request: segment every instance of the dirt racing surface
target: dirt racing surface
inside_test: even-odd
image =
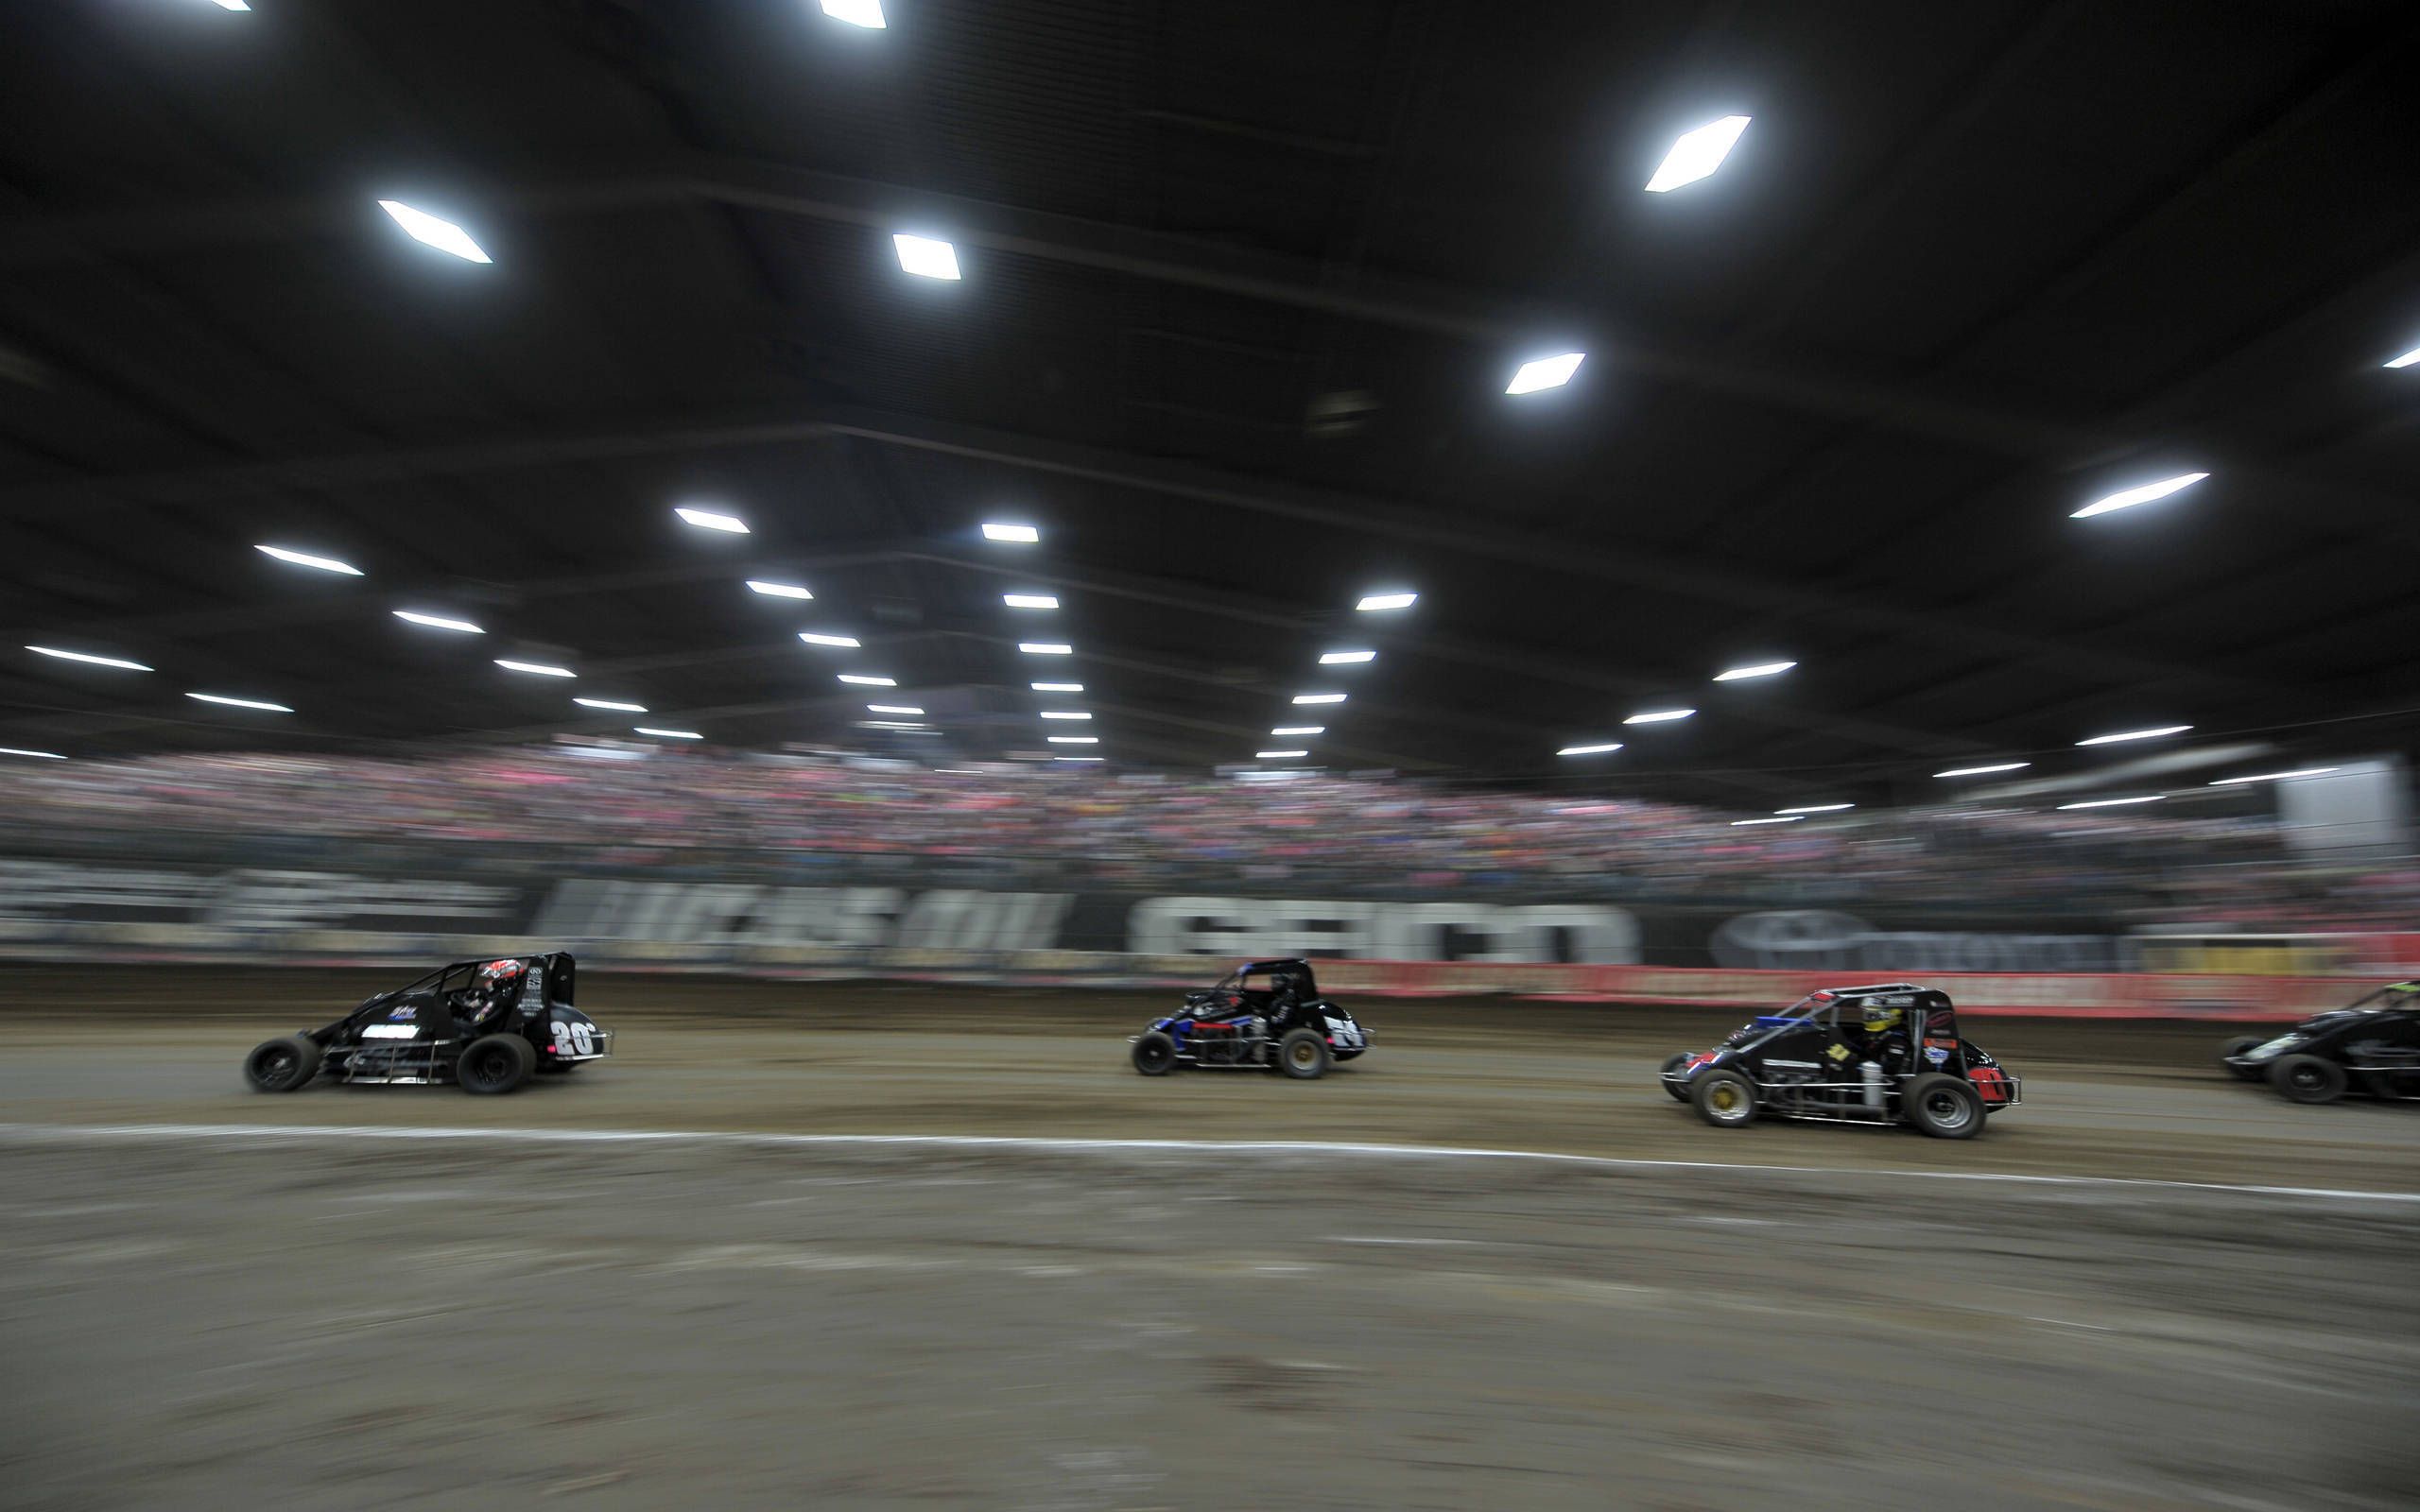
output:
[[[0,1507],[515,1505],[804,1507],[2381,1507],[2409,1505],[2420,1477],[2419,1288],[2420,1108],[2293,1105],[2223,1078],[2208,1056],[2233,1027],[1974,1021],[1967,1029],[2025,1078],[2025,1102],[1970,1143],[1820,1124],[1712,1130],[1655,1088],[1654,1064],[1727,1030],[1735,1016],[1487,1003],[1362,1005],[1373,1053],[1316,1083],[1240,1072],[1136,1077],[1124,1043],[1162,999],[597,977],[581,982],[581,1005],[621,1036],[615,1060],[497,1099],[440,1088],[315,1088],[279,1098],[244,1091],[237,1061],[260,1038],[325,1021],[387,979],[339,973],[17,973],[0,998]],[[1368,1153],[1337,1143],[1569,1152],[1626,1164]],[[785,1142],[838,1135],[1001,1136],[1036,1143],[984,1146]],[[1100,1147],[1117,1140],[1247,1142],[1275,1148]]]

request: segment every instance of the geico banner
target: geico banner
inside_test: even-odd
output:
[[[1066,894],[938,889],[918,893],[885,887],[808,887],[580,878],[559,884],[529,928],[532,935],[548,939],[644,941],[661,945],[783,946],[885,946],[908,949],[1006,951],[1046,949],[1059,943],[1060,928],[1074,900]]]
[[[1125,949],[1139,954],[1440,961],[1631,963],[1640,959],[1637,919],[1625,909],[1600,904],[1493,904],[1478,902],[1416,902],[1184,896],[1148,898],[1132,903],[1126,916]]]

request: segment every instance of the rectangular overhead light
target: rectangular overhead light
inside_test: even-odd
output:
[[[9,747],[0,747],[0,756],[6,756],[37,759],[62,760],[66,759],[62,754],[44,751]]]
[[[1340,693],[1321,693],[1317,694],[1299,694],[1293,696],[1291,702],[1296,705],[1312,705],[1340,704],[1347,700],[1347,695]]]
[[[377,203],[415,240],[471,262],[488,265],[492,260],[459,226],[398,201],[383,198]]]
[[[749,579],[745,585],[755,593],[797,600],[811,600],[815,595],[804,586],[762,580]]]
[[[1802,805],[1782,808],[1775,811],[1776,815],[1802,815],[1845,811],[1856,807],[1854,803],[1841,802],[1823,804]]]
[[[885,29],[887,25],[879,0],[821,0],[821,12],[828,17],[868,29]]]
[[[838,680],[846,684],[868,686],[892,687],[897,685],[894,679],[886,676],[843,674],[838,676]]]
[[[870,703],[865,706],[870,713],[884,714],[915,715],[923,715],[925,712],[922,707]]]
[[[892,238],[902,269],[912,275],[948,281],[959,280],[960,274],[953,245],[948,241],[898,232]]]
[[[1568,352],[1523,362],[1504,391],[1509,395],[1521,395],[1564,386],[1569,381],[1584,359],[1584,352]]]
[[[1056,610],[1061,606],[1054,595],[1027,593],[1005,593],[1002,598],[1007,607],[1030,610]]]
[[[2168,497],[2208,477],[2206,472],[2197,472],[2168,478],[2105,496],[2072,513],[2070,518],[2081,519],[2093,517]]]
[[[703,738],[701,732],[651,727],[633,727],[636,732],[667,739],[698,740]]]
[[[2383,366],[2388,369],[2396,369],[2411,367],[2420,363],[2420,348],[2419,347],[2389,360]]]
[[[2162,737],[2186,732],[2194,728],[2188,724],[2124,731],[2088,738],[2075,743],[2079,747],[2090,747]]]
[[[981,531],[986,539],[995,541],[1018,543],[1038,543],[1040,538],[1038,528],[1029,524],[1010,523],[987,522],[982,524]]]
[[[2081,801],[2058,805],[2061,811],[2132,805],[2162,800],[2166,795],[2144,796]]]
[[[128,660],[39,645],[27,644],[26,648],[47,657],[130,671],[148,672],[154,670],[147,665]]]
[[[1342,650],[1323,653],[1318,658],[1321,665],[1357,664],[1373,662],[1376,654],[1374,650]]]
[[[196,692],[189,692],[185,696],[204,702],[266,712],[289,713],[295,712],[291,708],[278,703]]]
[[[1720,166],[1752,118],[1745,115],[1728,115],[1680,135],[1645,187],[1648,192],[1663,193],[1710,176]]]
[[[2237,777],[2214,781],[2208,784],[2214,786],[2292,780],[2328,774],[2338,771],[2338,767],[2308,768]]]
[[[1263,750],[1255,753],[1255,760],[1273,760],[1305,758],[1310,753],[1305,749],[1287,749],[1283,750]]]
[[[1676,721],[1691,717],[1696,711],[1690,708],[1676,708],[1645,712],[1629,716],[1623,721],[1627,725],[1638,725]]]
[[[1741,827],[1799,822],[1804,816],[1793,815],[1732,821],[1732,827]]]
[[[1073,693],[1080,694],[1085,691],[1084,685],[1079,682],[1056,682],[1033,681],[1029,685],[1033,691],[1055,693]]]
[[[1089,736],[1070,736],[1054,735],[1046,737],[1048,743],[1065,745],[1092,745],[1100,743],[1098,737]]]
[[[807,644],[845,648],[859,648],[860,643],[856,639],[848,636],[808,632],[800,632],[798,638]]]
[[[495,659],[495,664],[507,670],[525,674],[567,679],[577,677],[572,669],[548,664],[529,662],[505,659]]]
[[[247,12],[251,9],[247,0],[212,0],[218,8],[231,12]]]
[[[1098,763],[1104,762],[1105,758],[1095,756],[1069,754],[1057,754],[1052,758],[1057,761],[1071,762]]]
[[[1278,736],[1317,736],[1325,732],[1325,727],[1319,726],[1274,727],[1270,733]]]
[[[577,697],[573,700],[577,705],[595,709],[617,712],[643,713],[648,712],[646,706],[636,703],[587,697]]]
[[[360,570],[339,559],[309,554],[267,544],[258,544],[255,549],[278,560],[330,573],[357,576],[364,576]]]
[[[1577,756],[1608,753],[1624,748],[1623,744],[1618,742],[1600,743],[1579,745],[1564,747],[1556,751],[1558,756]]]
[[[897,731],[924,730],[930,728],[921,722],[894,720],[875,719],[857,721],[860,728],[886,730]]]
[[[1797,663],[1791,660],[1730,668],[1716,675],[1713,680],[1719,682],[1757,679],[1778,675],[1795,667]]]
[[[417,611],[394,610],[393,616],[412,624],[460,633],[484,634],[483,628],[468,621]]]
[[[2029,768],[2031,764],[2025,762],[2010,762],[1950,769],[1934,774],[1935,778],[1944,779],[2000,773]]]
[[[1023,653],[1040,655],[1068,655],[1073,653],[1071,644],[1060,643],[1020,643],[1018,649]]]
[[[1357,611],[1384,611],[1407,609],[1415,603],[1419,595],[1414,592],[1392,591],[1362,596],[1356,605]]]
[[[1040,714],[1040,718],[1054,720],[1090,720],[1093,716],[1090,713],[1074,711],[1043,711]]]
[[[738,517],[725,513],[691,507],[676,507],[675,513],[681,520],[696,527],[734,534],[750,534],[749,526]]]

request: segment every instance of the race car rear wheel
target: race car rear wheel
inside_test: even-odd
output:
[[[1659,1068],[1659,1077],[1668,1077],[1692,1058],[1688,1052],[1681,1052],[1669,1057]],[[1677,1101],[1689,1102],[1690,1095],[1686,1083],[1676,1085],[1668,1079],[1660,1083],[1670,1097]]]
[[[1901,1091],[1901,1107],[1907,1120],[1926,1135],[1945,1139],[1973,1138],[1984,1125],[1987,1107],[1973,1087],[1957,1077],[1937,1074],[1928,1074],[1911,1078]]]
[[[1316,1029],[1299,1028],[1286,1035],[1279,1043],[1276,1064],[1288,1076],[1299,1079],[1315,1079],[1324,1074],[1331,1063],[1330,1050],[1323,1036]]]
[[[2289,1100],[2305,1104],[2323,1104],[2332,1102],[2342,1096],[2347,1085],[2344,1070],[2334,1062],[2317,1056],[2304,1054],[2282,1057],[2273,1063],[2266,1074],[2271,1086]]]
[[[1132,1046],[1132,1058],[1136,1072],[1147,1076],[1165,1075],[1175,1065],[1178,1050],[1172,1037],[1163,1031],[1151,1030],[1139,1037]]]
[[[244,1070],[247,1081],[256,1091],[282,1092],[297,1091],[314,1078],[322,1058],[320,1045],[298,1034],[260,1044],[247,1057]]]
[[[2235,1076],[2247,1081],[2257,1081],[2263,1074],[2259,1069],[2239,1068],[2228,1063],[2232,1058],[2245,1054],[2266,1041],[2259,1036],[2244,1036],[2229,1040],[2221,1052],[2221,1061]]]
[[[1688,1093],[1693,1106],[1705,1121],[1720,1127],[1741,1127],[1754,1121],[1757,1109],[1754,1085],[1744,1074],[1728,1069],[1703,1072],[1689,1083]]]
[[[526,1040],[516,1034],[499,1033],[482,1037],[464,1048],[457,1064],[457,1080],[465,1092],[487,1095],[507,1093],[519,1088],[533,1073],[537,1055]]]

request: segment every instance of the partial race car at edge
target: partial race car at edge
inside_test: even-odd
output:
[[[2230,1041],[2221,1053],[2221,1063],[2244,1081],[2262,1081],[2290,1101],[2308,1104],[2332,1103],[2352,1092],[2388,1101],[2420,1101],[2420,980],[2387,985],[2346,1005],[2313,1016],[2274,1036],[2245,1036]]]

